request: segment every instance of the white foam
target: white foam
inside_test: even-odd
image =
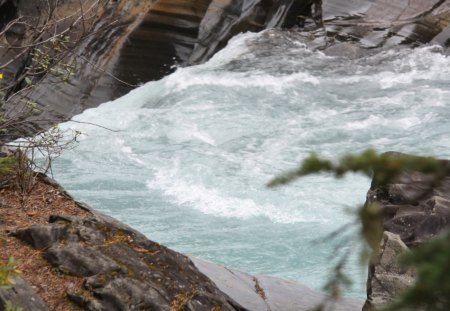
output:
[[[306,221],[305,217],[299,211],[291,210],[287,212],[270,204],[261,204],[257,203],[251,198],[241,198],[224,193],[221,189],[210,187],[203,183],[197,181],[186,179],[180,176],[178,160],[171,168],[161,168],[157,169],[153,179],[146,181],[146,185],[149,189],[161,191],[173,201],[177,205],[184,205],[199,211],[205,214],[217,217],[237,218],[244,220],[256,217],[267,217],[272,221],[278,223],[294,223]],[[311,216],[308,221],[313,221],[318,220]]]
[[[370,180],[353,176],[336,181],[319,176],[303,179],[291,185],[271,191],[264,188],[264,184],[277,173],[294,167],[312,151],[329,158],[374,147],[381,151],[393,150],[450,157],[448,145],[450,82],[450,60],[428,48],[403,51],[389,51],[358,60],[331,57],[301,48],[293,41],[283,45],[283,35],[274,35],[275,42],[271,45],[269,33],[260,45],[261,34],[244,34],[236,38],[210,61],[202,65],[179,69],[161,81],[147,83],[121,98],[84,112],[77,120],[95,123],[120,131],[114,132],[84,124],[70,123],[66,125],[86,133],[78,149],[64,153],[61,162],[55,163],[55,176],[81,200],[87,200],[126,221],[134,219],[147,235],[174,248],[205,254],[213,259],[227,263],[242,262],[242,256],[256,258],[253,262],[276,268],[278,273],[296,270],[303,281],[306,273],[294,260],[284,266],[279,264],[280,250],[278,246],[292,243],[281,255],[286,258],[301,258],[316,265],[312,278],[314,286],[320,287],[319,278],[325,278],[326,256],[333,248],[332,241],[313,247],[315,254],[303,252],[313,248],[305,241],[312,236],[318,237],[354,219],[341,211],[344,206],[363,204]],[[214,254],[206,245],[220,241],[220,249]],[[263,247],[266,251],[259,258],[257,253]],[[239,250],[224,253],[222,248]],[[253,265],[243,267],[251,270]]]
[[[199,72],[196,70],[188,70],[184,69],[168,77],[164,81],[167,89],[180,92],[185,90],[194,86],[211,86],[233,88],[237,87],[242,88],[251,88],[258,87],[264,89],[269,89],[276,93],[280,93],[285,89],[297,84],[302,84],[318,86],[321,83],[319,79],[306,72],[300,72],[289,75],[281,76],[275,76],[262,72],[258,72],[254,71],[250,73],[246,72],[221,72],[220,74],[209,72]]]
[[[400,128],[405,130],[417,125],[421,123],[421,119],[415,116],[396,119],[391,119],[376,115],[370,115],[369,117],[363,120],[360,120],[347,123],[344,127],[350,130],[358,130],[377,127]]]
[[[219,66],[232,60],[239,59],[244,55],[250,53],[250,50],[247,41],[251,39],[257,38],[261,34],[250,32],[244,32],[246,33],[241,33],[235,36],[229,40],[226,47],[218,52],[207,62],[207,66],[212,67]]]

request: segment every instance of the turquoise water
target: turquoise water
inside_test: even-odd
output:
[[[249,272],[273,275],[296,280],[318,290],[324,285],[336,258],[350,249],[353,254],[347,269],[356,284],[346,292],[351,297],[364,297],[366,270],[358,265],[359,242],[354,238],[339,236],[329,240],[323,237],[355,219],[351,211],[364,202],[371,180],[355,174],[339,180],[325,175],[309,177],[284,187],[272,190],[266,189],[265,184],[275,175],[294,167],[312,151],[332,159],[349,152],[358,152],[370,147],[383,151],[394,150],[450,158],[448,135],[450,131],[450,59],[440,54],[436,46],[413,50],[382,52],[360,59],[327,56],[307,49],[291,35],[277,31],[267,31],[257,34],[243,34],[233,39],[228,46],[206,64],[178,70],[162,80],[145,84],[121,98],[86,111],[74,119],[96,123],[115,130],[114,132],[85,124],[68,123],[62,126],[81,130],[84,134],[77,148],[64,154],[54,166],[55,178],[77,198],[145,233],[149,238],[182,252],[191,254]]]

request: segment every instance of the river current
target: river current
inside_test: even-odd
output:
[[[72,150],[66,152],[54,165],[54,177],[77,199],[88,203],[97,209],[119,219],[144,233],[151,239],[179,251],[249,272],[272,275],[296,280],[313,288],[322,289],[338,256],[351,249],[352,255],[345,269],[355,282],[346,295],[362,298],[365,293],[366,269],[358,264],[360,246],[355,227],[345,236],[326,237],[345,224],[353,222],[355,207],[363,203],[371,180],[359,175],[351,175],[338,180],[326,175],[311,176],[277,189],[266,189],[265,184],[274,176],[293,167],[312,152],[333,159],[345,154],[373,148],[381,152],[390,150],[450,158],[449,138],[450,128],[450,60],[435,47],[378,52],[362,58],[337,57],[310,50],[287,33],[270,30],[258,34],[248,33],[237,36],[207,63],[177,70],[160,81],[146,83],[123,97],[86,111],[74,118],[79,121],[95,123],[114,130],[70,122],[61,126],[83,131],[80,143]]]

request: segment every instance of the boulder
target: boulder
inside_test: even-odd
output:
[[[241,271],[223,266],[194,257],[190,257],[196,267],[216,284],[218,288],[231,297],[242,306],[250,310],[267,311],[292,311],[313,310],[316,306],[325,301],[328,297],[323,293],[309,288],[296,282],[268,276],[260,275],[251,275]],[[346,311],[360,311],[363,303],[359,300],[347,298],[342,298],[338,301],[328,304],[325,310]]]
[[[405,245],[398,235],[385,231],[381,243],[380,248],[378,253],[374,255],[374,259],[369,268],[369,275],[367,285],[367,299],[362,311],[370,311],[384,306],[390,302],[403,291],[414,284],[415,272],[410,269],[404,269],[398,262],[399,257],[404,253],[409,251],[408,247]]]
[[[441,164],[447,172],[442,176],[422,173],[410,171],[404,172],[394,181],[387,185],[382,186],[373,183],[367,195],[367,202],[377,202],[381,206],[383,213],[383,222],[384,230],[397,234],[408,247],[411,247],[436,236],[450,229],[450,161],[445,160],[441,160]]]
[[[8,304],[12,307],[22,308],[22,310],[45,311],[49,310],[39,296],[35,292],[31,286],[26,283],[23,279],[19,277],[15,277],[12,281],[12,285],[5,287],[0,287],[0,311],[6,311],[6,305]]]
[[[373,255],[373,261],[370,265],[367,286],[367,299],[363,310],[367,311],[376,309],[392,301],[394,297],[414,283],[415,274],[413,270],[406,270],[399,265],[397,260],[400,255],[425,242],[450,230],[450,161],[441,159],[442,171],[435,174],[428,174],[412,171],[405,171],[388,185],[380,185],[375,182],[375,177],[367,196],[367,203],[379,203],[382,212],[384,232],[379,251]],[[391,152],[390,156],[402,156],[402,154]]]

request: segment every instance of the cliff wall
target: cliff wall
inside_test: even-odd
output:
[[[21,74],[32,59],[32,52],[22,53],[20,48],[37,39],[34,30],[46,23],[50,4],[55,16],[51,29],[43,30],[42,39],[60,31],[76,43],[62,61],[76,64],[76,74],[66,81],[48,74],[41,77],[33,77],[36,86],[27,95],[30,101],[37,103],[41,112],[26,129],[25,133],[33,133],[99,104],[121,96],[143,82],[159,79],[173,70],[174,65],[190,65],[204,62],[226,45],[229,39],[240,32],[261,30],[276,27],[307,34],[304,39],[311,47],[327,50],[331,53],[347,54],[346,45],[353,45],[364,52],[374,49],[404,46],[414,47],[431,42],[442,45],[448,52],[450,33],[450,0],[415,1],[403,0],[360,0],[356,1],[336,0],[266,0],[73,0],[59,1],[57,6],[44,0],[31,1],[0,0],[0,11],[1,16],[0,31],[5,31],[0,48],[0,64],[8,64],[2,71],[5,77],[0,82],[0,86],[15,81],[14,91],[26,88],[27,84]],[[12,114],[23,111],[23,100],[10,100],[3,109]],[[6,30],[8,23],[19,18],[27,24],[17,24]],[[323,26],[320,21],[319,15],[323,15]],[[78,18],[83,15],[82,23]]]

